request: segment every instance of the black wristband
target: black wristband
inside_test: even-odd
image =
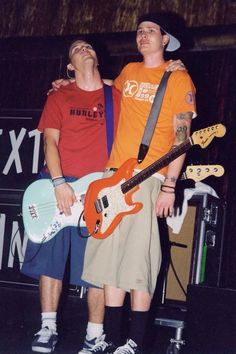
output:
[[[165,193],[175,194],[173,193],[175,193],[175,187],[167,185],[162,185],[161,187],[161,191]],[[163,190],[164,187],[167,188],[173,189],[169,191],[166,190]]]

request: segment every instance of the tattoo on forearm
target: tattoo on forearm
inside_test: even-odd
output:
[[[175,176],[166,176],[165,179],[165,181],[169,181],[168,180],[174,183],[178,180],[177,179]]]

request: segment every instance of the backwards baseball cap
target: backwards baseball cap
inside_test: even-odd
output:
[[[173,30],[174,25],[173,22],[174,21],[173,16],[167,13],[163,13],[159,12],[161,13],[148,13],[143,15],[139,17],[137,25],[138,26],[143,22],[149,21],[154,23],[160,26],[161,29],[168,35],[169,39],[169,41],[166,47],[166,51],[167,51],[171,52],[176,50],[181,46],[180,42],[177,38],[170,34]]]

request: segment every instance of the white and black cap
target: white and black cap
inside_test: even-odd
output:
[[[172,52],[178,49],[179,49],[180,45],[181,45],[179,40],[171,34],[173,25],[172,22],[173,19],[168,15],[170,14],[162,12],[164,13],[159,12],[161,13],[148,13],[141,16],[140,16],[138,20],[137,27],[143,22],[152,22],[160,26],[161,29],[168,35],[169,39],[169,41],[166,47],[166,51]]]

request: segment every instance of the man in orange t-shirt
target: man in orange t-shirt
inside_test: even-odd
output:
[[[106,337],[103,350],[97,352],[109,352],[110,342],[118,348],[112,353],[119,354],[140,354],[149,310],[161,262],[161,253],[158,226],[155,217],[165,217],[172,215],[175,198],[175,186],[186,156],[182,155],[147,180],[140,184],[139,189],[133,195],[133,202],[141,202],[144,206],[138,213],[126,216],[121,221],[113,233],[105,239],[101,240],[90,238],[86,248],[83,279],[97,286],[103,286],[105,290],[105,305]],[[164,58],[164,50],[173,51],[179,48],[180,43],[170,32],[168,14],[153,14],[149,13],[139,18],[136,39],[138,49],[143,57],[143,62],[127,64],[115,82],[115,86],[122,92],[121,111],[117,132],[108,164],[105,176],[113,175],[113,170],[120,167],[124,161],[130,158],[137,158],[140,144],[154,97],[158,86],[168,64]],[[176,71],[170,75],[155,131],[147,155],[141,164],[136,166],[137,170],[143,169],[188,138],[190,134],[191,119],[196,116],[195,99],[195,89],[188,72]],[[121,317],[125,295],[127,291],[131,293],[131,313],[130,330],[125,344],[119,347],[119,337],[121,325]]]

